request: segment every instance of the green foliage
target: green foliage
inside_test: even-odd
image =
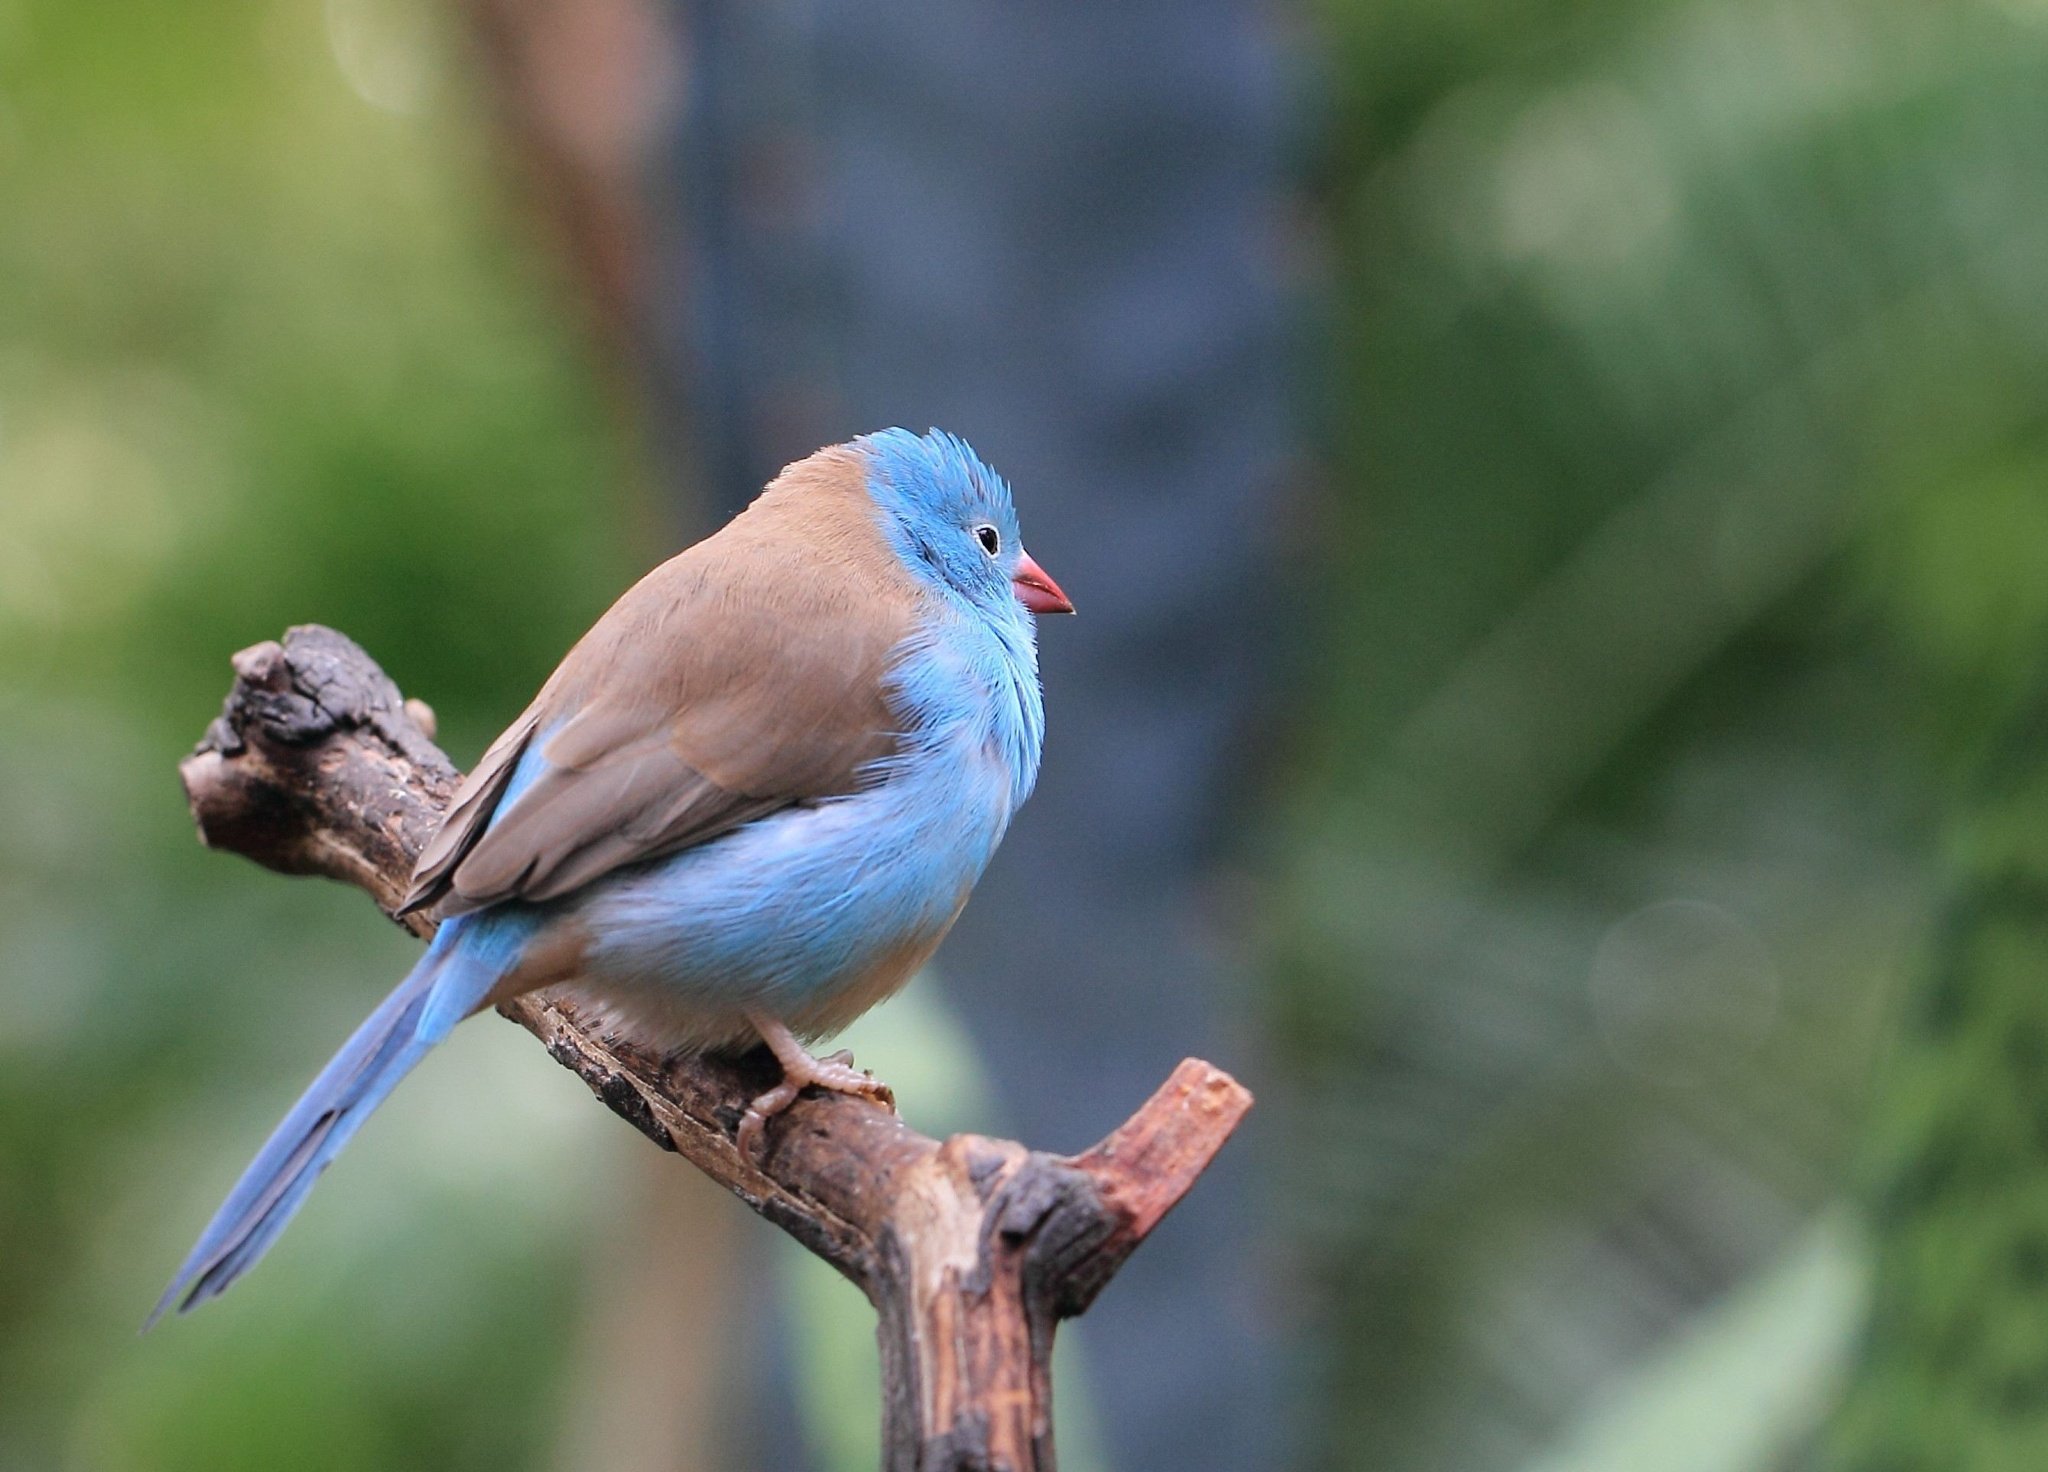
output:
[[[1953,774],[2039,686],[2044,650],[2042,427],[2048,328],[2040,271],[2048,208],[2037,158],[2048,72],[2048,18],[2029,7],[1763,0],[1527,5],[1326,2],[1336,130],[1321,164],[1336,261],[1325,410],[1338,490],[1323,509],[1325,642],[1296,810],[1277,841],[1280,1019],[1317,1149],[1300,1206],[1326,1341],[1324,1465],[1473,1472],[1557,1456],[1696,1315],[1780,1260],[1846,1176],[1897,986],[1919,969]],[[1748,1442],[1757,1405],[1694,1383],[1700,1426],[1684,1466],[1784,1466],[1826,1414],[1838,1366],[1809,1358],[1779,1370],[1802,1378],[1805,1413]],[[1962,842],[2016,852],[2043,828],[1998,807]],[[1958,1108],[1990,1079],[1948,1060]],[[1643,1442],[1636,1465],[1673,1466],[1674,1448]]]
[[[366,5],[9,3],[0,3],[0,827],[0,1242],[0,1465],[160,1468],[305,1467],[498,1467],[535,1461],[554,1429],[554,1384],[578,1284],[568,1202],[583,1170],[558,1156],[587,1119],[570,1092],[510,1106],[486,1093],[413,1100],[337,1202],[358,1202],[349,1232],[288,1245],[263,1275],[298,1279],[137,1341],[136,1324],[250,1145],[411,952],[352,896],[259,876],[194,846],[170,771],[222,698],[228,652],[308,619],[348,628],[441,713],[454,750],[474,750],[626,579],[621,447],[528,225],[509,210],[446,43],[430,34],[392,40]],[[409,113],[369,106],[336,58],[352,45],[359,65],[412,66]],[[500,1093],[536,1088],[522,1071]]]
[[[11,227],[0,235],[1,404],[0,513],[0,661],[9,682],[64,692],[112,688],[186,737],[179,704],[217,684],[220,651],[308,618],[346,624],[393,663],[403,681],[463,713],[542,672],[595,613],[625,568],[619,526],[620,455],[524,226],[486,186],[502,174],[469,123],[474,107],[445,75],[440,105],[408,118],[376,112],[345,86],[316,9],[257,5],[123,7],[119,25],[92,6],[43,5],[18,14],[6,74],[19,145],[6,179]],[[538,605],[517,592],[535,585],[562,591]]]
[[[2048,1173],[2042,1126],[2048,1111],[2048,1008],[2039,981],[2048,935],[2048,887],[2041,871],[2002,867],[1967,880],[1946,918],[1931,981],[1886,1072],[1873,1217],[1880,1237],[1873,1305],[1864,1356],[1834,1435],[1832,1465],[1857,1472],[1911,1472],[1935,1468],[2027,1469],[2048,1457]]]

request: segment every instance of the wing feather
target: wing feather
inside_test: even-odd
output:
[[[888,666],[917,626],[926,597],[883,538],[858,452],[836,446],[790,468],[724,530],[657,568],[619,600],[570,654],[528,710],[491,748],[459,790],[442,829],[422,855],[405,907],[454,914],[513,899],[539,902],[565,895],[620,866],[679,851],[788,805],[858,791],[873,763],[898,749],[901,722],[889,703]],[[505,802],[514,772],[536,753],[541,764]]]

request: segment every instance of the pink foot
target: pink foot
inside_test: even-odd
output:
[[[737,1130],[737,1146],[748,1162],[758,1164],[764,1156],[766,1123],[794,1103],[803,1088],[810,1086],[874,1100],[893,1110],[894,1102],[892,1089],[868,1073],[853,1066],[851,1053],[843,1050],[821,1059],[810,1054],[783,1024],[765,1016],[751,1013],[748,1019],[778,1059],[784,1080],[752,1101]]]

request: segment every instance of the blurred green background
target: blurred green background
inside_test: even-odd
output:
[[[1312,374],[1326,479],[1304,558],[1314,589],[1302,717],[1282,788],[1252,849],[1282,1116],[1309,1465],[1365,1469],[1760,1472],[2048,1467],[2048,117],[2048,3],[1905,0],[1325,0],[1303,18],[1324,99],[1308,170],[1331,295]],[[219,704],[229,652],[305,620],[345,628],[438,711],[449,750],[469,759],[614,593],[654,556],[644,459],[564,269],[518,198],[454,14],[381,2],[0,0],[0,1469],[583,1467],[606,1291],[643,1150],[511,1028],[479,1024],[401,1093],[249,1292],[145,1340],[133,1328],[260,1133],[410,954],[355,895],[264,875],[195,846],[172,769]],[[856,1468],[874,1435],[858,1298],[828,1282],[806,1291],[839,1338],[803,1356],[817,1438]],[[940,1034],[923,1125],[976,1111]],[[701,1200],[681,1208],[744,1240],[756,1226]],[[913,996],[897,1028],[944,1028]]]

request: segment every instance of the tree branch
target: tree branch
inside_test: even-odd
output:
[[[771,1125],[759,1167],[740,1154],[734,1134],[749,1101],[778,1080],[771,1055],[658,1057],[585,1024],[567,1003],[536,994],[501,1007],[579,1076],[605,1105],[663,1148],[679,1153],[859,1285],[877,1309],[884,1374],[884,1466],[890,1472],[977,1469],[1052,1472],[1049,1356],[1057,1320],[1081,1313],[1212,1159],[1252,1103],[1249,1093],[1218,1068],[1187,1059],[1140,1110],[1089,1152],[1064,1158],[973,1135],[935,1142],[868,1100],[809,1092]],[[435,830],[460,777],[432,739],[432,712],[401,694],[361,648],[331,629],[308,625],[234,656],[236,679],[222,714],[180,770],[202,840],[285,873],[326,875],[365,889],[388,914],[397,906],[417,853]],[[424,935],[432,925],[416,916],[402,923]]]

